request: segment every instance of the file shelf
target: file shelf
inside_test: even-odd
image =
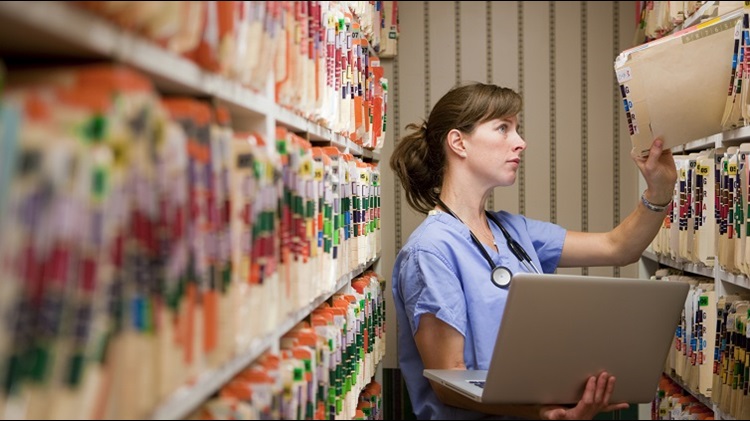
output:
[[[718,277],[722,282],[726,282],[750,290],[750,280],[747,276],[740,274],[736,274],[724,271],[723,269],[719,269],[719,273]]]
[[[3,50],[11,52],[34,53],[53,56],[62,55],[69,57],[85,59],[110,59],[133,67],[148,75],[160,90],[170,94],[199,95],[213,97],[225,104],[234,112],[245,115],[264,115],[275,108],[273,101],[234,82],[202,70],[197,64],[171,53],[140,37],[122,30],[101,18],[73,8],[60,2],[51,1],[31,2],[12,1],[0,3],[0,38],[4,44]],[[21,40],[18,36],[19,32],[25,34]],[[48,19],[55,15],[57,19]]]
[[[742,288],[750,290],[750,279],[744,275],[736,274],[728,272],[721,268],[708,267],[690,262],[681,262],[674,259],[657,254],[649,250],[645,250],[642,255],[642,258],[649,260],[668,267],[680,270],[687,273],[707,277],[717,281],[738,286]],[[714,413],[715,419],[728,420],[735,420],[730,415],[722,413],[717,404],[713,403],[710,398],[688,388],[675,373],[664,371],[664,374],[668,376],[684,390],[690,394],[703,404],[712,409]]]
[[[693,140],[682,145],[676,146],[671,149],[672,153],[680,154],[690,152],[698,151],[710,148],[718,148],[731,146],[735,146],[743,142],[750,140],[750,126],[746,126],[713,135],[705,138]]]
[[[259,131],[272,140],[276,127],[284,127],[308,140],[316,146],[334,146],[340,151],[377,164],[381,158],[380,152],[366,148],[329,128],[307,118],[300,113],[275,102],[271,82],[265,92],[253,91],[238,82],[202,69],[198,64],[171,52],[98,16],[57,1],[26,2],[10,1],[0,3],[0,59],[4,53],[23,54],[24,58],[47,58],[78,61],[104,60],[130,66],[148,77],[160,93],[209,99],[216,105],[224,106],[239,125]],[[255,339],[249,347],[216,369],[201,373],[196,379],[173,392],[149,414],[151,419],[181,419],[187,417],[230,380],[266,352],[277,348],[283,336],[311,314],[317,308],[336,294],[345,290],[353,279],[379,263],[380,253],[374,257],[337,279],[333,288],[318,296],[302,307],[289,313],[270,333]],[[376,57],[374,49],[369,47],[371,56]]]
[[[742,274],[731,273],[727,271],[718,264],[718,256],[715,256],[716,265],[712,267],[674,259],[665,255],[654,253],[650,248],[642,253],[642,258],[656,263],[660,265],[680,270],[686,273],[709,278],[713,280],[716,285],[717,297],[726,292],[729,285],[750,291],[750,278]],[[675,147],[670,150],[677,155],[683,155],[708,149],[726,148],[739,145],[750,140],[750,126],[745,126],[706,137],[701,139],[697,139]],[[691,390],[673,373],[664,372],[665,374],[705,405],[713,410],[715,419],[733,420],[734,418],[720,410],[717,404],[713,403],[710,398]]]
[[[703,265],[690,262],[680,262],[671,258],[659,255],[647,250],[642,255],[642,257],[660,264],[692,274],[719,280],[750,290],[750,278],[744,275],[731,273],[719,268],[718,275],[714,274],[714,268]]]
[[[669,378],[680,386],[683,390],[687,392],[708,408],[712,409],[715,415],[715,419],[728,420],[735,420],[735,418],[723,413],[713,401],[708,397],[692,390],[677,376],[673,373],[669,373],[665,372],[665,373]]]
[[[55,1],[26,2],[18,1],[0,2],[0,42],[3,46],[0,52],[23,53],[27,54],[31,52],[44,56],[60,56],[79,59],[108,59],[131,66],[149,76],[161,93],[212,98],[218,103],[227,107],[234,116],[241,118],[267,118],[279,125],[307,135],[311,142],[324,142],[354,156],[377,160],[380,156],[328,128],[322,126],[273,101],[270,94],[255,92],[237,82],[201,69],[197,64],[168,51],[137,35],[126,32],[104,19]],[[18,33],[24,33],[20,39]]]
[[[157,420],[168,420],[183,419],[189,415],[221,387],[258,357],[278,343],[283,335],[308,316],[311,312],[336,293],[347,287],[352,279],[362,274],[379,260],[380,255],[339,278],[334,289],[317,297],[307,305],[291,314],[271,333],[262,338],[258,338],[247,351],[213,372],[204,373],[193,385],[184,387],[176,392],[165,402],[156,409],[150,419]]]
[[[715,412],[719,411],[715,404],[711,401],[709,397],[694,391],[688,388],[686,384],[673,372],[670,373],[666,372],[665,373],[669,378],[680,386],[684,390],[694,397],[701,403]]]
[[[714,268],[703,265],[690,262],[682,262],[663,256],[659,255],[649,250],[643,251],[642,257],[669,267],[705,277],[714,278]]]

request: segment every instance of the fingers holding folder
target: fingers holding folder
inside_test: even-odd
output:
[[[631,154],[632,157],[646,181],[648,189],[648,195],[647,199],[653,203],[661,204],[669,202],[671,198],[677,176],[674,158],[670,150],[664,148],[665,143],[663,139],[659,137],[654,139],[649,150],[648,155],[643,156],[634,148]]]

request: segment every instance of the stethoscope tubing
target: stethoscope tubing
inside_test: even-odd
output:
[[[529,273],[534,273],[541,274],[542,272],[538,268],[522,246],[510,236],[508,232],[496,217],[488,211],[486,215],[501,231],[506,240],[509,249]],[[512,271],[504,266],[496,265],[485,248],[473,232],[469,228],[469,232],[472,240],[479,249],[481,253],[490,266],[491,272],[491,280],[494,285],[503,289],[508,288],[512,277]],[[437,203],[449,213],[453,217],[465,225],[461,219],[438,197]]]

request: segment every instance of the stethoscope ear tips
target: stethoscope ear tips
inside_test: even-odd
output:
[[[496,266],[491,273],[492,283],[496,286],[500,288],[507,288],[510,284],[512,276],[511,271],[507,268],[503,266]]]

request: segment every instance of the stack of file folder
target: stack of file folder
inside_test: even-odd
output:
[[[638,154],[646,155],[654,138],[663,137],[665,147],[669,148],[721,132],[724,128],[744,124],[737,116],[746,114],[745,107],[740,107],[738,93],[742,85],[736,76],[746,77],[744,48],[747,38],[747,16],[743,8],[729,14],[622,52],[616,59],[614,66],[633,147]]]

